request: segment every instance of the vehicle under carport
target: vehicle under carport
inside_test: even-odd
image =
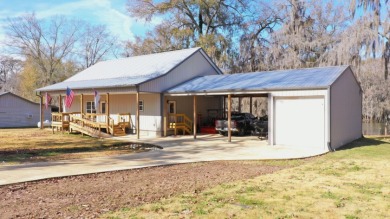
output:
[[[349,66],[326,67],[247,73],[224,75],[211,75],[196,78],[168,90],[164,94],[166,98],[175,97],[192,97],[194,113],[200,108],[196,106],[196,98],[201,97],[227,97],[227,117],[231,118],[231,97],[258,96],[268,96],[268,101],[269,133],[268,144],[273,145],[287,145],[297,147],[315,147],[327,150],[333,150],[362,136],[361,114],[362,110],[362,90]],[[231,132],[229,128],[228,142],[231,140]]]

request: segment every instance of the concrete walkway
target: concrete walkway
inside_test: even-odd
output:
[[[172,164],[206,161],[225,160],[255,160],[278,159],[286,159],[301,158],[319,155],[328,152],[320,149],[306,149],[297,147],[277,146],[268,146],[266,141],[261,141],[257,138],[252,136],[246,137],[233,137],[231,143],[227,142],[227,138],[219,135],[201,135],[195,140],[190,136],[143,139],[139,141],[158,145],[164,147],[164,149],[141,153],[82,159],[47,162],[32,163],[9,166],[0,166],[0,185],[37,180],[48,178],[101,172],[131,169]],[[130,137],[121,137],[116,139],[127,141],[136,141],[132,136]]]

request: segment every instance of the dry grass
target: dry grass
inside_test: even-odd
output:
[[[63,134],[59,132],[52,133],[50,129],[41,130],[36,128],[27,128],[23,129],[0,129],[0,164],[13,164],[29,162],[55,160],[72,159],[101,156],[129,153],[137,152],[133,149],[131,149],[129,143],[126,143],[109,139],[100,139],[83,136],[79,134]]]
[[[127,208],[104,216],[108,218],[236,218],[388,218],[390,210],[390,144],[387,139],[372,138],[357,141],[342,150],[324,156],[302,164],[292,168],[283,170],[272,174],[260,176],[254,179],[224,184],[200,193],[189,193],[155,203],[145,205],[135,208]]]

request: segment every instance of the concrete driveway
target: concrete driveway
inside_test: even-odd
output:
[[[192,136],[183,136],[160,138],[144,138],[139,141],[157,145],[164,147],[164,150],[156,150],[148,152],[125,155],[121,155],[60,161],[48,162],[31,163],[9,166],[0,166],[0,185],[37,180],[48,178],[101,172],[131,169],[163,165],[184,163],[205,161],[226,160],[256,160],[279,159],[289,159],[310,157],[326,153],[327,151],[316,149],[306,149],[297,147],[277,146],[268,146],[266,141],[261,141],[256,137],[252,136],[242,137],[233,137],[231,143],[227,142],[227,138],[219,135],[200,135],[195,141]],[[127,141],[136,141],[133,136],[117,137],[116,139]]]

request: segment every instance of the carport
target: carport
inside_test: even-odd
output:
[[[226,114],[230,125],[231,115],[231,97],[268,96],[268,128],[269,132],[268,145],[276,145],[333,150],[362,136],[361,112],[362,108],[362,92],[359,84],[349,66],[324,67],[301,69],[222,75],[211,75],[198,77],[166,91],[164,95],[168,97],[173,96],[185,96],[193,98],[193,110],[195,119],[197,109],[197,97],[214,96],[227,97],[227,105]],[[231,132],[229,127],[228,141],[231,142]],[[193,126],[196,127],[196,119]],[[193,136],[196,138],[196,131]]]

